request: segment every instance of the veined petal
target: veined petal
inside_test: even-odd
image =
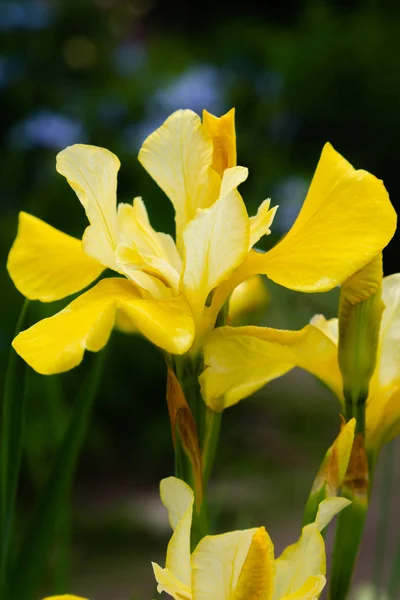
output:
[[[93,288],[75,300],[63,310],[52,317],[43,320],[18,335],[13,342],[13,346],[17,352],[33,369],[42,374],[53,374],[70,370],[81,362],[85,350],[100,351],[107,342],[114,324],[116,310],[122,310],[143,335],[155,344],[172,353],[183,353],[190,347],[194,334],[194,326],[190,311],[185,301],[181,296],[168,301],[159,301],[141,298],[133,285],[121,278],[103,279]]]
[[[234,107],[222,117],[217,117],[203,109],[203,126],[212,138],[213,146],[213,156],[212,167],[221,177],[225,169],[236,166],[237,157],[236,152],[235,112]]]
[[[244,327],[220,327],[214,330],[206,340],[204,348],[204,361],[206,368],[200,377],[200,382],[204,399],[213,410],[219,411],[234,404],[263,386],[270,381],[286,373],[295,366],[303,368],[316,375],[340,395],[341,378],[337,362],[337,349],[330,339],[314,326],[309,325],[298,331],[290,331],[250,326]]]
[[[158,593],[165,592],[176,600],[191,600],[192,598],[190,587],[187,586],[177,579],[169,569],[162,569],[158,564],[153,562],[152,565],[154,574],[158,585],[157,588]]]
[[[273,600],[280,600],[297,592],[303,588],[307,583],[310,577],[319,576],[324,576],[326,571],[326,560],[324,540],[316,524],[313,523],[303,527],[301,536],[296,543],[286,548],[276,561],[276,573]]]
[[[270,209],[270,199],[266,199],[259,207],[256,215],[250,218],[250,235],[249,250],[259,241],[262,236],[271,234],[270,228],[275,216],[278,206],[275,206]]]
[[[242,261],[247,252],[249,235],[248,215],[243,201],[238,192],[234,190],[219,199],[210,208],[199,211],[195,218],[188,224],[183,233],[183,239],[185,251],[185,262],[183,276],[183,290],[197,318],[202,314],[208,295],[216,286],[229,277],[232,272]]]
[[[251,544],[241,570],[236,587],[233,594],[233,600],[271,600],[273,591],[275,571],[274,552],[274,548],[271,540],[264,527],[260,527],[253,536]]]
[[[174,532],[168,545],[166,561],[166,567],[173,575],[177,579],[181,582],[189,589],[191,585],[191,572],[190,537],[194,496],[192,489],[183,481],[174,477],[170,477],[161,481],[160,488],[161,500],[168,511],[169,521]]]
[[[18,234],[9,254],[7,268],[16,287],[23,295],[31,300],[38,300],[45,302],[55,301],[77,292],[86,287],[100,275],[104,267],[82,251],[81,241],[66,234],[54,228],[43,221],[25,212],[20,212]]]
[[[237,585],[239,577],[251,544],[253,537],[258,530],[255,528],[247,530],[230,532],[223,535],[207,536],[201,540],[192,555],[192,595],[195,600],[233,600],[233,595]]]
[[[317,600],[317,599],[324,588],[326,583],[326,578],[322,575],[318,575],[314,576],[310,576],[306,581],[297,591],[286,596],[279,600]]]
[[[91,226],[86,229],[83,240],[83,247],[86,253],[96,259],[104,265],[113,269],[115,268],[114,251],[118,243],[118,234],[116,208],[116,198],[117,176],[120,165],[118,158],[111,152],[103,148],[88,145],[76,144],[65,149],[57,155],[56,170],[65,177],[75,192],[84,208]]]
[[[174,206],[176,214],[177,238],[179,239],[182,231],[186,224],[195,216],[197,209],[209,207],[218,197],[220,185],[220,178],[211,166],[213,154],[213,145],[211,137],[201,123],[200,117],[190,110],[179,110],[174,113],[154,132],[145,140],[139,154],[139,161],[169,198]]]
[[[390,202],[388,194],[382,182],[366,171],[355,169],[327,143],[323,150],[306,199],[295,223],[286,236],[271,250],[264,254],[252,253],[247,266],[249,274],[262,273],[281,285],[299,291],[326,291],[340,284],[370,261],[387,245],[394,233],[396,226],[396,214]]]

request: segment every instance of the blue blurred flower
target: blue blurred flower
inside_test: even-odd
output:
[[[11,132],[11,140],[14,145],[22,148],[37,147],[60,149],[72,144],[84,141],[85,135],[83,125],[77,120],[53,111],[46,110],[42,110],[33,114],[21,122],[14,126]]]
[[[38,0],[20,1],[17,0],[13,1],[8,1],[0,3],[0,30],[15,29],[26,29],[39,30],[48,26],[53,20],[55,13],[54,8],[48,3]]]
[[[135,42],[123,42],[115,49],[113,58],[116,70],[121,76],[128,77],[132,75],[145,65],[147,58],[147,52],[145,46]]]
[[[278,203],[279,207],[274,220],[274,229],[283,233],[288,231],[293,224],[298,214],[306,196],[308,186],[306,180],[299,176],[290,176],[280,181],[275,187],[272,196],[273,204]]]

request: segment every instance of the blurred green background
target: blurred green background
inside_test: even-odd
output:
[[[0,248],[3,266],[16,232],[18,210],[24,210],[79,238],[87,224],[83,210],[69,186],[55,171],[55,154],[70,143],[81,142],[105,146],[118,155],[122,163],[119,179],[119,201],[130,202],[135,195],[143,196],[155,229],[173,233],[173,211],[168,201],[136,160],[142,140],[177,108],[190,108],[200,113],[204,107],[218,116],[235,105],[239,163],[250,168],[250,177],[241,189],[251,215],[266,196],[280,206],[268,244],[273,244],[287,231],[299,210],[324,143],[329,140],[350,162],[383,178],[396,208],[399,196],[400,85],[399,52],[400,10],[395,4],[370,1],[260,3],[248,0],[236,10],[231,2],[195,2],[151,0],[12,0],[0,3],[1,188]],[[161,354],[144,340],[115,332],[109,345],[106,368],[76,479],[73,504],[71,569],[74,591],[93,600],[155,597],[149,559],[161,561],[169,531],[157,495],[158,480],[174,471],[165,395],[165,367]],[[307,374],[296,371],[226,412],[211,490],[217,529],[266,524],[279,550],[298,536],[302,508],[319,462],[337,432],[339,407],[331,394]],[[86,357],[82,366],[65,375],[43,378],[30,371],[23,475],[20,488],[21,524],[22,529],[48,472],[91,357]],[[317,312],[335,316],[338,294],[310,295],[296,294],[267,282],[272,299],[264,323],[284,328],[300,328]],[[9,346],[22,301],[3,267],[1,274],[0,360],[3,380]],[[373,509],[357,575],[360,580],[369,578],[379,509]],[[385,252],[385,274],[399,271],[399,236]],[[52,305],[33,304],[31,322],[63,308],[66,301]],[[64,575],[52,573],[44,584],[44,591],[67,591],[50,587]],[[393,531],[399,528],[399,515],[393,514]],[[398,481],[393,506],[400,498]]]

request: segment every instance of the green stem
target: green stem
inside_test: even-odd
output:
[[[385,551],[387,543],[387,537],[390,519],[390,504],[392,492],[392,484],[394,468],[394,444],[392,441],[386,449],[385,458],[383,466],[383,477],[381,490],[380,511],[380,517],[378,529],[375,553],[374,576],[375,592],[377,600],[380,598],[380,593],[382,588],[383,572],[385,561]]]
[[[332,567],[330,589],[330,600],[346,600],[349,592],[354,569],[364,528],[368,505],[365,500],[357,497],[351,490],[344,488],[341,495],[348,498],[352,501],[351,505],[339,514],[338,519],[335,540]]]
[[[208,482],[213,466],[217,447],[219,438],[222,416],[222,412],[216,412],[206,406],[206,421],[205,436],[203,446],[202,458],[203,466],[203,478],[204,486],[206,486]]]
[[[26,364],[11,347],[6,375],[2,410],[0,464],[0,528],[1,536],[0,559],[0,597],[3,597],[6,584],[8,558],[12,526],[15,508],[15,502],[22,452],[22,443],[26,403],[25,386]],[[29,301],[25,300],[16,326],[15,337],[26,324]]]
[[[388,589],[388,600],[397,600],[399,596],[400,586],[400,538],[399,540],[394,561],[392,566],[392,570],[390,575]]]
[[[352,402],[346,401],[346,421],[348,421],[354,417],[356,421],[355,435],[360,434],[365,438],[365,429],[366,407],[365,401],[360,401]]]

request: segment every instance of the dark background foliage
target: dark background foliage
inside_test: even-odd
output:
[[[355,166],[365,168],[384,180],[395,207],[399,207],[398,144],[400,137],[400,87],[399,50],[400,12],[395,3],[360,2],[243,2],[198,2],[141,0],[11,0],[0,3],[1,196],[0,245],[3,266],[16,232],[18,210],[24,210],[73,235],[81,236],[87,221],[73,192],[55,170],[55,154],[70,143],[83,142],[107,147],[121,158],[118,195],[121,202],[142,194],[155,229],[173,232],[173,213],[168,201],[135,159],[143,139],[177,108],[205,109],[220,115],[235,105],[239,163],[250,167],[250,178],[241,189],[251,214],[266,196],[280,206],[268,244],[273,244],[290,226],[299,210],[324,143],[329,140]],[[77,593],[101,599],[112,589],[116,600],[130,589],[136,594],[153,593],[148,558],[161,555],[157,494],[157,479],[172,473],[173,463],[164,394],[165,368],[161,355],[145,341],[115,332],[110,343],[106,369],[76,481],[74,502],[72,571]],[[319,461],[337,429],[339,409],[334,398],[307,374],[295,372],[226,413],[212,492],[223,526],[232,527],[265,523],[278,538],[278,548],[298,535],[299,515]],[[29,409],[21,490],[21,527],[45,478],[88,365],[86,359],[81,367],[63,376],[43,378],[29,373],[28,403]],[[292,293],[267,283],[272,298],[265,323],[292,328],[303,326],[315,312],[335,315],[338,292],[312,296]],[[12,334],[22,301],[3,268],[1,276],[0,360],[5,367]],[[384,254],[386,275],[399,270],[397,235]],[[66,304],[33,305],[31,321],[50,315]],[[377,516],[368,535],[374,535]]]

